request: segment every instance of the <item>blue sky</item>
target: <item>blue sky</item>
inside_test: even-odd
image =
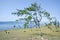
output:
[[[60,0],[0,0],[0,21],[16,21],[14,20],[18,19],[18,17],[11,14],[12,12],[16,12],[16,9],[22,9],[26,7],[30,6],[30,4],[35,2],[42,5],[40,6],[45,10],[51,14],[51,16],[56,17],[59,22],[60,20]]]

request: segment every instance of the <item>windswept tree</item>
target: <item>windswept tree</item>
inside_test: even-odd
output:
[[[49,26],[51,26],[53,24],[57,30],[58,26],[59,28],[59,23],[55,17],[53,17],[47,16],[47,18],[49,21]],[[46,13],[46,15],[47,15],[47,14]]]
[[[47,11],[45,14],[44,12],[44,16],[47,17],[47,18],[49,21],[48,25],[46,22],[45,24],[48,28],[52,30],[52,28],[50,27],[52,24],[56,26],[54,27],[57,28],[57,22],[56,24],[57,20],[55,17],[51,17],[49,13],[48,15]]]
[[[56,18],[54,18],[56,20],[53,21],[53,25],[54,23],[56,30],[59,26],[59,20],[58,22]]]
[[[24,28],[27,28],[28,24],[32,22],[31,21],[35,23],[37,26],[38,27],[40,28],[40,23],[44,14],[45,17],[47,17],[51,15],[47,12],[43,10],[42,9],[40,5],[37,5],[37,3],[32,3],[34,4],[30,4],[32,5],[28,7],[23,9],[24,10],[19,10],[18,8],[17,12],[11,14],[14,14],[20,16],[19,20],[20,19],[21,20],[25,20]],[[20,18],[23,17],[24,16],[24,18]],[[32,23],[32,25],[33,25],[33,24]]]

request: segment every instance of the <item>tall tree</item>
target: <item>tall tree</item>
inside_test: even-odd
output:
[[[47,17],[51,15],[47,12],[46,11],[42,11],[42,9],[40,5],[37,5],[37,3],[32,3],[34,4],[30,4],[32,5],[28,7],[23,9],[24,10],[19,10],[18,8],[17,12],[13,13],[11,13],[17,15],[21,17],[24,16],[24,18],[21,18],[21,19],[26,21],[24,25],[24,28],[27,28],[28,25],[31,21],[35,23],[37,26],[38,27],[40,28],[40,23],[42,19],[43,15],[42,17],[43,14],[46,18]]]

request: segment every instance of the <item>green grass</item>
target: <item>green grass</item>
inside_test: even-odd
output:
[[[13,30],[7,30],[9,32],[9,34],[6,34],[6,32],[5,31],[0,31],[0,40],[31,40],[31,37],[33,40],[39,40],[42,39],[40,38],[41,36],[40,36],[42,32],[44,38],[50,39],[49,40],[60,40],[60,28],[57,29],[55,29],[55,27],[51,27],[52,29],[48,29],[48,27],[41,27],[41,28],[30,28],[28,29],[26,28],[26,29],[13,29]],[[56,32],[56,30],[59,30]],[[39,36],[40,36],[40,37]]]

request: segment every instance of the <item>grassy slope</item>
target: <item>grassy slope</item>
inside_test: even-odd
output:
[[[36,28],[32,28],[32,29],[30,28],[30,29],[14,29],[14,30],[8,30],[10,32],[9,34],[6,34],[6,32],[5,31],[0,31],[0,40],[30,40],[30,38],[32,37],[32,39],[34,39],[34,40],[40,40],[39,38],[37,38],[40,35],[41,32],[44,33],[43,37],[48,38],[49,40],[60,40],[60,28],[56,29],[59,30],[59,32],[55,32],[56,30],[53,26],[52,30],[48,29],[47,27],[41,27],[41,28],[37,28],[37,29]],[[52,31],[52,30],[54,30]]]

